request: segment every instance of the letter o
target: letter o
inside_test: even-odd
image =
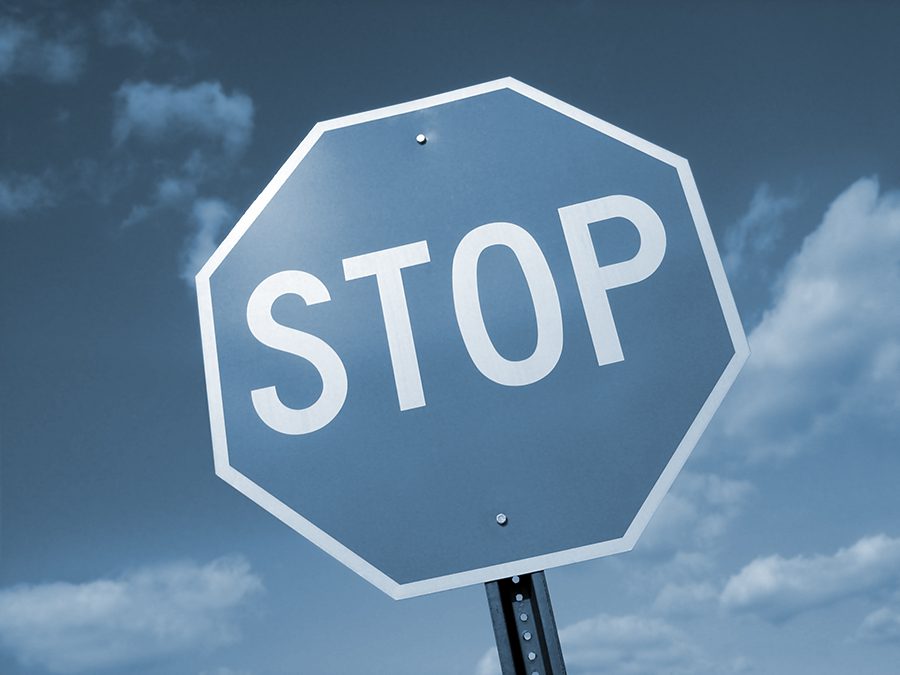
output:
[[[455,252],[452,265],[452,287],[455,312],[461,335],[471,359],[478,370],[490,380],[506,386],[524,386],[540,380],[551,372],[559,360],[563,345],[563,327],[559,299],[551,271],[539,246],[532,236],[520,226],[505,222],[494,222],[475,228],[462,239]],[[498,353],[486,329],[479,296],[477,274],[478,261],[485,248],[498,245],[507,247],[514,253],[525,277],[534,307],[537,326],[537,337],[535,349],[529,357],[518,361],[506,359]]]

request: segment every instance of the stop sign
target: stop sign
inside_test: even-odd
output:
[[[749,354],[746,339],[686,160],[510,78],[315,125],[196,277],[216,472],[225,481],[394,598],[406,597],[558,566],[631,549]]]

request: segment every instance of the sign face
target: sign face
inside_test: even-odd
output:
[[[535,571],[631,549],[749,354],[746,340],[687,161],[511,78],[316,125],[196,277],[216,470],[220,478],[396,599]]]

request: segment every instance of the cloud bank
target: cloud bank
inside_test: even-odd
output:
[[[791,455],[810,448],[853,418],[895,427],[900,419],[900,313],[896,310],[900,292],[900,191],[881,193],[875,179],[862,179],[853,184],[832,203],[818,228],[807,237],[800,250],[788,264],[776,288],[774,302],[749,337],[752,355],[723,407],[717,426],[721,444],[736,447],[752,458]]]
[[[215,647],[238,639],[237,609],[263,588],[261,582],[242,557],[227,557],[202,565],[184,563],[145,568],[114,579],[103,579],[77,584],[62,582],[17,586],[0,591],[0,642],[26,664],[39,666],[53,673],[80,673],[112,668],[126,669],[130,665],[194,649]]]

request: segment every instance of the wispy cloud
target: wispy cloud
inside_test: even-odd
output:
[[[141,569],[115,579],[103,579],[77,584],[61,582],[17,586],[0,591],[0,643],[26,664],[39,666],[54,673],[92,673],[102,669],[118,668],[120,673],[131,665],[151,659],[165,657],[192,649],[213,647],[234,641],[239,637],[237,609],[262,588],[261,582],[242,557],[221,558],[205,565],[182,563]]]
[[[752,261],[770,250],[783,233],[784,216],[799,205],[799,199],[792,195],[775,195],[768,184],[764,183],[758,186],[751,199],[748,209],[726,234],[724,250],[724,263],[730,275],[741,271],[748,260]]]
[[[133,49],[146,56],[151,54],[160,46],[160,40],[150,24],[140,18],[134,11],[134,4],[125,0],[115,0],[98,14],[97,23],[100,39],[105,45],[113,47],[123,46]]]
[[[187,284],[192,285],[196,274],[215,249],[226,227],[234,223],[234,215],[233,210],[227,203],[220,199],[200,199],[194,203],[191,216],[192,230],[183,253],[183,261],[181,269],[181,277]]]
[[[187,135],[218,142],[226,152],[233,154],[242,151],[249,140],[253,129],[254,105],[249,96],[237,91],[226,93],[218,81],[207,81],[184,87],[143,81],[135,83],[126,81],[115,94],[115,114],[112,137],[120,144],[131,138],[155,143],[180,141]]]
[[[686,471],[678,477],[671,492],[666,496],[635,548],[621,568],[624,583],[634,597],[650,603],[651,612],[660,615],[685,617],[716,609],[721,588],[720,575],[716,573],[717,556],[732,524],[743,512],[756,491],[751,482],[729,478],[717,474]]]
[[[684,583],[670,582],[665,584],[658,594],[653,606],[654,611],[667,615],[695,615],[709,612],[714,607],[719,596],[719,589],[709,581],[692,581]]]
[[[750,612],[772,621],[783,621],[803,612],[851,597],[871,594],[895,585],[900,578],[900,540],[883,535],[862,538],[849,548],[842,548],[832,555],[798,556],[790,559],[777,555],[755,559],[727,581],[720,597],[722,606],[731,611]]]
[[[181,255],[180,277],[192,287],[195,274],[219,241],[227,225],[233,223],[233,210],[226,201],[208,195],[217,180],[235,166],[248,144],[253,130],[254,108],[252,100],[241,92],[226,93],[219,82],[207,81],[183,87],[145,82],[123,84],[115,94],[115,114],[112,133],[117,146],[126,148],[136,142],[144,153],[149,144],[175,149],[161,160],[162,172],[146,202],[133,205],[123,221],[123,226],[130,227],[163,213],[170,219],[180,219],[189,223],[190,231]]]
[[[15,218],[31,210],[52,204],[54,200],[52,191],[48,186],[46,177],[42,177],[19,174],[12,174],[0,178],[0,218]]]
[[[900,192],[881,193],[875,179],[862,179],[853,184],[833,202],[817,229],[809,235],[798,252],[788,264],[776,288],[774,302],[749,337],[752,355],[723,408],[716,427],[724,433],[723,445],[730,445],[753,457],[786,456],[812,446],[854,415],[870,423],[897,425],[900,414],[900,314],[897,310],[897,299],[900,295]]]
[[[175,175],[166,175],[158,181],[148,203],[134,205],[122,223],[123,228],[127,228],[143,222],[154,212],[162,210],[175,210],[180,209],[190,204],[196,196],[200,177],[194,176],[187,172],[182,173],[176,172]]]
[[[864,642],[900,645],[900,608],[894,607],[883,607],[867,615],[858,629],[856,637]]]
[[[17,76],[31,76],[50,83],[70,83],[76,80],[81,73],[85,58],[83,48],[70,37],[43,35],[34,24],[0,17],[0,81]]]
[[[747,499],[753,492],[753,486],[747,481],[729,479],[713,474],[685,472],[678,477],[671,491],[665,498],[638,544],[635,551],[643,553],[673,553],[680,550],[693,550],[707,547],[724,534],[728,525],[740,512]]]

